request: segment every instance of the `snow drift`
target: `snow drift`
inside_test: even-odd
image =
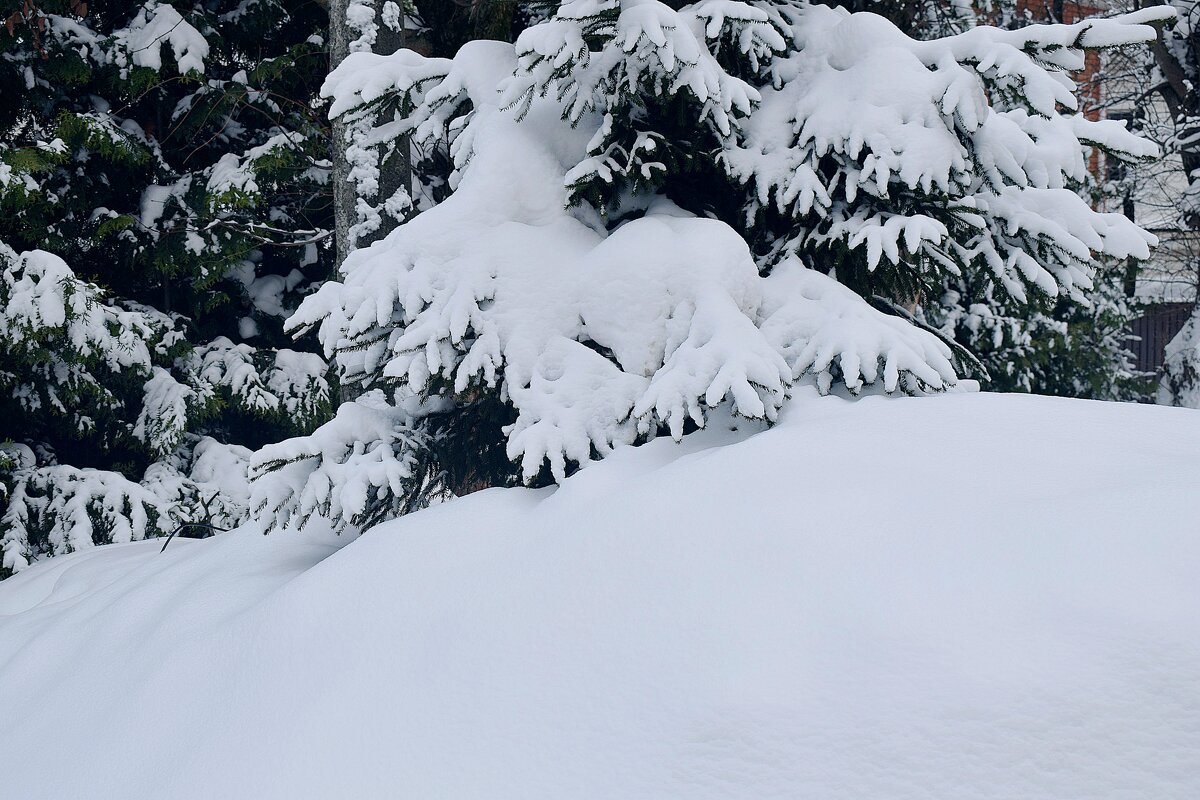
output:
[[[40,563],[0,585],[0,795],[16,798],[631,798],[1192,798],[1200,795],[1200,527],[1200,415],[1185,410],[985,394],[899,400],[802,397],[788,406],[778,427],[762,433],[714,431],[619,451],[552,490],[490,490],[379,526],[354,541],[283,531],[265,537],[248,529],[204,541],[112,545]]]

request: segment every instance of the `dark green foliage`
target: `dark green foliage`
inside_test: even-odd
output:
[[[162,69],[120,64],[131,59],[114,42],[114,34],[129,25],[143,4],[134,2],[75,3],[46,0],[8,31],[0,29],[0,85],[23,87],[0,95],[0,160],[38,183],[35,191],[1,191],[0,240],[17,252],[42,248],[61,257],[79,278],[97,284],[110,299],[135,302],[178,317],[176,323],[190,342],[203,343],[223,334],[237,340],[239,324],[258,327],[249,340],[258,347],[282,346],[281,317],[254,306],[246,284],[274,274],[294,293],[327,274],[330,257],[327,237],[330,215],[325,121],[313,101],[328,64],[321,36],[327,20],[318,4],[204,2],[176,7],[209,45],[203,73],[179,74],[172,45],[160,42]],[[209,187],[215,166],[232,155],[254,183]],[[62,141],[61,152],[38,148],[38,142]],[[21,10],[17,2],[5,2],[0,18]],[[179,345],[162,360],[166,366],[181,354]],[[69,432],[54,444],[61,447],[73,435]]]
[[[0,330],[0,442],[30,445],[37,461],[10,472],[9,488],[33,479],[31,470],[58,465],[118,472],[135,486],[161,464],[177,470],[203,435],[225,443],[255,446],[308,430],[329,417],[331,396],[322,361],[280,349],[314,349],[311,342],[294,343],[282,331],[282,320],[314,283],[328,278],[333,258],[328,124],[317,92],[328,70],[325,10],[317,3],[277,3],[266,0],[203,0],[173,4],[127,0],[0,0],[0,271],[0,300],[20,295]],[[39,476],[46,488],[28,493],[44,505],[67,472]],[[27,555],[61,551],[61,545],[28,544]],[[26,524],[11,516],[0,524],[0,534],[11,539],[14,525]],[[43,297],[33,317],[24,310],[33,296]],[[66,319],[57,319],[54,304],[66,304]],[[58,286],[37,285],[37,274]]]

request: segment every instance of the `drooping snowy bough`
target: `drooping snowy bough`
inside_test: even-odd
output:
[[[52,447],[0,440],[0,579],[42,558],[71,552],[98,544],[127,542],[168,534],[185,521],[226,530],[245,520],[248,502],[246,471],[250,450],[190,431],[189,426],[220,408],[246,408],[260,417],[281,416],[312,426],[331,399],[324,361],[315,354],[282,349],[270,353],[220,337],[208,344],[180,354],[185,345],[180,318],[131,301],[118,304],[107,299],[99,286],[80,279],[59,256],[40,250],[17,253],[0,240],[0,341],[5,345],[0,367],[0,389],[11,399],[21,431],[36,440],[47,420],[68,433],[94,437],[115,450],[132,440],[155,458],[139,483],[118,472],[60,463]],[[134,419],[129,424],[112,423],[124,413]],[[104,436],[115,429],[125,440]]]
[[[472,41],[453,60],[353,54],[329,77],[323,91],[359,135],[354,157],[367,169],[404,141],[416,165],[407,221],[385,239],[346,258],[341,277],[305,300],[287,325],[296,332],[315,328],[346,384],[384,391],[393,436],[367,444],[348,439],[350,410],[311,437],[270,446],[256,457],[255,506],[283,517],[323,512],[339,523],[360,524],[421,494],[506,482],[555,480],[613,448],[666,433],[678,439],[720,405],[745,418],[772,422],[797,381],[812,381],[823,391],[928,393],[957,386],[970,358],[906,314],[926,289],[970,266],[989,269],[999,289],[1016,300],[1089,289],[1093,255],[1145,258],[1155,239],[1120,215],[1096,212],[1068,186],[1085,177],[1090,146],[1130,159],[1154,156],[1154,148],[1115,122],[1091,121],[1076,113],[1068,72],[1082,68],[1085,49],[1151,41],[1161,8],[1115,19],[1006,31],[982,27],[940,41],[914,42],[881,17],[801,2],[706,0],[676,10],[656,0],[577,0],[523,33],[515,44]],[[364,486],[361,471],[348,482],[339,466],[381,448],[394,448]],[[507,458],[488,473],[469,460],[482,438],[500,443]],[[476,447],[455,449],[465,435]]]

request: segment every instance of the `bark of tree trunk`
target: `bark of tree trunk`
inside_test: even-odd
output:
[[[339,267],[352,249],[365,246],[386,236],[399,223],[385,215],[379,229],[351,243],[350,229],[356,220],[354,185],[349,180],[350,167],[345,156],[346,125],[338,118],[332,121],[332,150],[335,233],[335,260]],[[390,197],[400,188],[411,185],[411,167],[407,140],[397,143],[396,152],[381,165],[379,199]],[[336,68],[349,53],[349,47],[354,34],[347,22],[348,0],[329,0],[330,29],[330,70]],[[381,21],[378,7],[376,11],[377,35],[371,51],[381,55],[389,55],[409,45],[403,25],[399,31],[393,31]]]
[[[346,125],[339,119],[333,119],[332,124],[331,151],[335,229],[335,262],[339,269],[350,249],[349,229],[352,223],[354,210],[354,192],[349,180],[349,166],[345,156],[344,147]],[[347,19],[347,0],[333,0],[329,4],[330,30],[330,70],[335,69],[348,54],[350,40]]]

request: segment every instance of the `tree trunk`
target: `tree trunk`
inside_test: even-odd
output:
[[[335,263],[339,269],[350,249],[350,228],[353,220],[355,200],[353,187],[349,180],[349,167],[344,150],[346,126],[340,119],[333,119],[332,126],[331,151],[335,229]],[[329,4],[330,30],[330,71],[337,67],[349,52],[350,33],[347,22],[347,0],[333,0]]]
[[[356,197],[353,184],[349,179],[350,167],[345,157],[346,125],[338,118],[332,121],[332,151],[335,230],[335,257],[338,268],[351,250],[368,245],[384,237],[399,224],[395,219],[385,216],[378,230],[351,241],[350,229],[356,221]],[[399,189],[411,185],[411,165],[409,159],[408,144],[406,139],[397,143],[396,151],[380,166],[379,199],[390,197]],[[336,68],[347,55],[355,34],[348,24],[347,15],[349,0],[329,0],[330,29],[330,70]],[[377,32],[371,52],[382,55],[389,55],[409,45],[403,25],[399,31],[393,31],[379,19],[382,2],[375,0]]]

